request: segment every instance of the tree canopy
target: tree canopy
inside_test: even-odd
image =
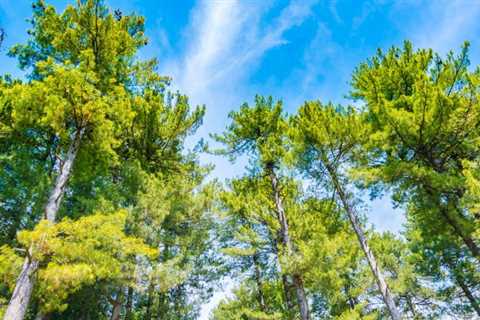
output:
[[[42,0],[34,1],[27,40],[8,51],[25,73],[21,78],[0,74],[0,315],[4,320],[43,319],[197,319],[201,308],[226,281],[235,285],[212,310],[211,320],[276,319],[428,319],[480,317],[480,89],[480,68],[469,65],[469,43],[444,56],[406,41],[402,46],[379,51],[353,71],[347,105],[317,100],[286,108],[280,99],[258,95],[231,111],[224,132],[211,134],[216,148],[208,146],[195,135],[204,120],[205,106],[191,106],[188,96],[171,88],[172,79],[158,72],[158,61],[141,59],[140,51],[147,43],[144,17],[112,10],[101,0],[77,1],[60,12]],[[378,197],[389,198],[407,219],[399,234],[377,231],[369,222],[366,208]],[[246,164],[244,170],[224,182],[212,175],[212,165],[199,161],[206,152]],[[385,220],[394,214],[373,206]],[[5,36],[0,28],[0,45]]]

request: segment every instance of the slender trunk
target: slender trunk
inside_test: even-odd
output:
[[[303,280],[301,276],[297,274],[293,274],[293,280],[296,291],[297,299],[297,304],[298,302],[301,318],[305,320],[310,319],[310,317],[307,298],[304,289]]]
[[[4,316],[4,320],[20,320],[24,319],[32,293],[34,284],[34,277],[38,267],[38,262],[28,257],[25,260],[21,273],[17,279],[15,288]],[[71,172],[82,138],[84,132],[84,128],[78,129],[73,140],[67,152],[65,160],[61,165],[59,174],[56,179],[45,208],[45,218],[54,224],[56,217],[65,189],[66,185],[71,174]],[[31,254],[31,247],[29,250]]]
[[[480,261],[480,249],[477,245],[473,239],[473,238],[466,234],[465,233],[462,228],[455,219],[450,216],[448,209],[441,205],[440,210],[442,216],[445,220],[452,228],[457,235],[459,236],[470,251],[475,258]]]
[[[401,316],[395,304],[394,300],[383,275],[376,261],[376,259],[369,247],[366,236],[362,228],[355,211],[349,202],[346,194],[341,186],[335,169],[331,165],[325,164],[334,186],[339,196],[343,206],[348,215],[349,219],[363,251],[366,257],[383,299],[393,320],[400,320]]]
[[[128,289],[127,293],[126,310],[125,320],[131,320],[132,318],[133,297],[133,288],[129,286]]]
[[[466,282],[464,277],[462,276],[463,270],[458,270],[458,264],[457,266],[458,258],[455,254],[453,257],[448,255],[443,255],[443,259],[449,268],[453,278],[458,285],[461,289],[469,301],[470,304],[475,311],[480,317],[480,307],[478,299],[474,296]]]
[[[455,218],[450,215],[449,208],[442,204],[440,202],[435,192],[432,188],[427,185],[424,185],[424,189],[427,193],[432,199],[438,208],[441,216],[445,221],[452,229],[454,235],[459,237],[467,247],[472,254],[473,257],[480,261],[480,249],[474,240],[470,235],[466,234],[463,228]],[[460,210],[455,207],[455,210]],[[461,216],[460,212],[458,216]],[[459,197],[462,195],[460,193]]]
[[[120,288],[115,298],[116,299],[110,299],[110,303],[112,304],[112,311],[111,315],[110,320],[120,320],[121,318],[121,313],[123,301],[123,290],[124,289]]]
[[[56,179],[53,190],[51,192],[47,204],[45,208],[45,219],[49,220],[49,221],[54,223],[56,220],[56,216],[60,206],[63,196],[65,192],[66,185],[71,175],[72,170],[85,129],[81,128],[82,129],[78,129],[72,142],[67,152],[66,157],[60,168],[60,172]]]
[[[148,290],[147,306],[146,307],[145,320],[151,320],[152,316],[151,308],[152,306],[154,290],[154,287],[151,283]]]
[[[258,253],[256,252],[253,256],[252,258],[254,266],[255,276],[255,282],[256,280],[258,294],[257,297],[260,308],[262,312],[266,312],[266,307],[261,278],[261,273],[258,258]]]
[[[470,304],[477,314],[478,315],[480,316],[480,305],[478,299],[474,296],[472,292],[465,282],[463,278],[460,276],[455,276],[456,280],[462,290],[467,298],[469,300]]]
[[[273,164],[268,164],[266,167],[267,172],[269,175],[273,193],[277,216],[280,226],[280,238],[284,247],[287,251],[287,254],[290,255],[293,251],[293,246],[291,240],[289,236],[289,231],[288,224],[280,193],[277,177],[274,170]],[[302,278],[299,274],[293,274],[292,276],[296,294],[301,317],[302,320],[310,320],[310,315],[308,305],[308,303],[304,289]]]
[[[291,312],[294,308],[294,300],[292,297],[292,288],[293,284],[289,281],[288,277],[286,274],[282,273],[282,282],[284,291],[286,306],[288,311]]]
[[[121,318],[121,309],[122,303],[120,301],[116,301],[113,305],[112,314],[110,319],[113,320],[120,320]]]
[[[279,274],[281,275],[281,278],[284,295],[284,300],[286,307],[286,311],[291,312],[294,308],[294,300],[292,297],[291,291],[293,285],[290,282],[287,275],[282,271],[282,266],[280,262],[280,260],[278,248],[278,235],[277,233],[277,237],[271,236],[273,242],[272,245],[272,249],[274,250],[277,261]]]

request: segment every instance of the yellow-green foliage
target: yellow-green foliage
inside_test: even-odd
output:
[[[30,253],[40,264],[37,293],[44,311],[64,310],[67,306],[64,302],[68,295],[87,285],[104,280],[120,285],[133,283],[134,279],[130,276],[136,267],[135,259],[141,255],[150,259],[156,258],[157,250],[144,244],[142,240],[126,235],[124,231],[127,213],[124,209],[117,212],[108,214],[96,214],[81,218],[75,221],[66,219],[54,225],[45,220],[41,221],[33,231],[21,231],[18,236],[19,242],[26,248],[31,248]],[[10,256],[1,256],[0,261],[17,261]],[[11,252],[4,249],[3,254]]]
[[[13,286],[19,271],[21,269],[23,261],[15,252],[12,248],[6,245],[0,246],[0,287],[5,285],[11,290],[13,290]]]

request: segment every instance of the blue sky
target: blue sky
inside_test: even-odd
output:
[[[368,0],[363,1],[317,0],[280,1],[264,0],[109,0],[110,6],[128,13],[133,11],[145,16],[149,46],[141,51],[141,57],[158,57],[162,74],[173,76],[173,87],[189,95],[192,104],[204,104],[208,107],[205,121],[196,138],[207,138],[209,132],[219,132],[227,125],[227,113],[246,101],[251,101],[256,93],[273,96],[284,101],[287,112],[293,112],[306,99],[330,100],[337,103],[350,103],[343,97],[348,93],[351,74],[356,65],[373,55],[377,49],[401,44],[406,39],[413,41],[415,47],[429,47],[444,55],[450,49],[458,50],[465,39],[471,41],[471,61],[474,66],[480,62],[480,1],[471,0],[459,1],[416,1],[410,0],[396,1]],[[0,54],[0,71],[20,75],[16,67],[16,61],[6,57],[6,47],[25,40],[28,23],[24,20],[30,16],[30,0],[0,0],[0,23],[8,35]],[[393,212],[387,198],[373,202],[370,220],[381,230],[397,230],[403,220],[400,214]],[[236,176],[242,174],[242,164],[233,165],[223,159],[205,155],[202,160],[212,162],[217,166],[213,175],[222,178]],[[70,1],[48,1],[61,9]]]

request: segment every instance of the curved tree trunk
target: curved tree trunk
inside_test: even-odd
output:
[[[278,183],[278,179],[275,173],[273,165],[269,164],[266,168],[268,175],[269,175],[272,188],[277,217],[280,225],[280,238],[284,247],[286,248],[288,254],[293,253],[293,246],[289,235],[288,224],[280,193],[280,189]],[[293,274],[292,277],[296,295],[301,317],[302,320],[310,320],[310,315],[307,298],[305,292],[302,278],[300,274]]]
[[[34,280],[36,272],[38,268],[38,262],[30,258],[31,248],[29,248],[29,255],[25,260],[22,270],[16,282],[15,288],[4,316],[4,320],[23,320],[25,316],[34,286]],[[84,132],[84,128],[78,129],[68,149],[65,160],[60,166],[59,172],[45,208],[44,218],[53,223],[55,223],[57,213],[65,191],[66,185],[71,174],[72,169]]]
[[[394,300],[383,275],[376,261],[376,259],[369,247],[367,239],[359,221],[356,213],[354,209],[350,204],[347,196],[339,181],[336,171],[332,166],[327,163],[325,163],[326,168],[330,176],[335,189],[338,194],[344,208],[346,212],[363,251],[366,257],[373,275],[377,283],[379,290],[393,320],[399,320],[402,318],[395,304]]]

